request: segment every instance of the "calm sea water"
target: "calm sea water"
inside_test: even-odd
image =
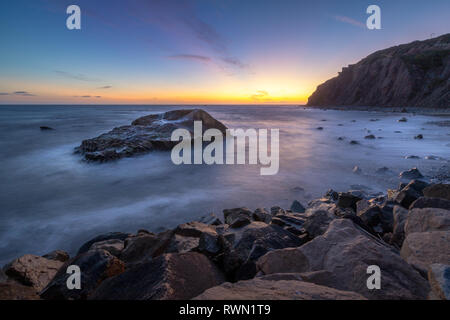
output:
[[[94,137],[116,126],[124,125],[141,116],[181,107],[155,106],[0,106],[0,264],[26,253],[43,254],[55,249],[63,249],[73,253],[83,242],[100,233],[112,231],[134,232],[141,228],[158,231],[198,218],[210,212],[221,213],[224,208],[246,206],[252,209],[277,205],[288,208],[294,199],[304,203],[323,194],[330,188],[340,191],[364,188],[372,192],[384,191],[399,184],[398,172],[416,166],[425,174],[429,174],[450,160],[450,137],[448,128],[427,124],[444,118],[429,116],[371,112],[321,110],[290,106],[206,106],[202,108],[231,128],[280,128],[280,171],[275,176],[260,176],[258,166],[241,165],[227,166],[188,165],[174,166],[170,159],[170,152],[158,152],[105,164],[84,163],[72,150],[84,139]],[[392,174],[385,176],[375,174],[377,169],[385,166],[392,170]],[[382,139],[364,140],[369,131]],[[362,169],[362,175],[355,174],[351,171],[356,164]],[[57,129],[52,131],[40,131],[39,126],[49,126]],[[424,160],[427,155],[442,157],[438,160]],[[412,137],[420,133],[424,135],[424,140],[416,140]],[[417,160],[403,158],[413,154],[422,158]],[[408,122],[396,122],[403,116],[408,117]],[[358,140],[360,145],[350,145],[349,140]],[[342,142],[336,138],[345,137]]]

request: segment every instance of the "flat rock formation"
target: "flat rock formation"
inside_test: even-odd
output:
[[[85,160],[104,162],[150,152],[156,150],[169,150],[179,142],[171,140],[171,135],[174,130],[182,128],[188,130],[193,136],[194,126],[194,121],[202,121],[203,132],[211,128],[219,129],[223,134],[227,128],[222,123],[215,119],[205,111],[200,109],[187,109],[170,111],[160,114],[153,114],[142,117],[135,120],[129,125],[114,128],[114,129],[95,138],[84,140],[81,144],[75,151],[82,154]]]
[[[318,86],[316,90],[308,99],[308,106],[320,106],[391,107],[403,108],[408,107],[431,108],[445,109],[450,107],[450,33],[436,38],[423,41],[417,41],[375,52],[357,63],[344,68],[337,77],[333,78]]]
[[[450,249],[450,202],[448,198],[449,184],[430,184],[421,180],[413,180],[383,194],[372,195],[360,190],[341,192],[330,190],[321,198],[310,201],[306,206],[295,200],[290,211],[277,206],[268,209],[260,208],[253,210],[244,207],[223,210],[223,216],[213,214],[159,233],[153,233],[143,229],[134,234],[114,232],[99,235],[85,242],[73,258],[59,249],[43,256],[26,255],[12,261],[0,271],[0,299],[84,300],[89,299],[113,300],[230,299],[275,299],[352,300],[449,299]],[[68,265],[78,265],[82,271],[81,290],[68,290]],[[380,289],[368,288],[369,278],[368,267],[378,266],[380,270]]]

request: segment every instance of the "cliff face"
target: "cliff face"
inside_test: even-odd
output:
[[[318,86],[316,90],[308,99],[308,106],[355,106],[400,107],[450,108],[450,33],[430,40],[418,41],[393,47],[373,53],[356,64],[344,68],[337,77],[333,78]]]

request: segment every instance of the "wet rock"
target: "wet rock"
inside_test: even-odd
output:
[[[413,138],[415,139],[419,139],[419,140],[423,139],[423,135],[421,134],[417,135]]]
[[[119,232],[112,232],[100,235],[99,235],[83,244],[78,251],[77,255],[81,254],[82,253],[87,252],[94,243],[113,239],[124,240],[130,236],[130,234]]]
[[[210,225],[215,225],[215,226],[223,224],[219,217],[218,217],[213,213],[210,214],[210,215],[200,218],[199,222],[201,222]]]
[[[357,166],[355,166],[352,171],[353,173],[357,174],[361,174],[362,172],[361,168]]]
[[[376,139],[376,137],[372,134],[366,136],[363,138],[368,139]]]
[[[120,260],[104,250],[91,250],[81,254],[70,260],[60,269],[52,280],[44,290],[40,294],[41,298],[52,300],[74,300],[85,299],[107,278],[112,277],[125,271],[124,263]],[[69,265],[77,265],[80,269],[82,274],[81,279],[81,290],[70,290],[67,286],[67,280],[70,275],[66,272]]]
[[[345,192],[347,193],[339,193],[338,200],[336,205],[339,207],[344,208],[350,208],[354,210],[356,213],[356,203],[361,200],[362,200],[362,197],[357,196],[349,192]]]
[[[258,221],[268,223],[270,223],[272,219],[272,215],[269,213],[263,208],[257,208],[253,213],[252,217],[254,221]]]
[[[364,224],[368,226],[377,233],[382,234],[392,232],[393,228],[393,215],[392,211],[388,210],[383,210],[381,206],[377,205],[373,205],[359,213],[357,217],[360,217]]]
[[[359,143],[359,142],[355,140],[351,140],[350,143],[352,145],[358,145]]]
[[[251,221],[249,217],[243,216],[239,216],[230,223],[230,228],[238,228],[242,227],[251,223]]]
[[[353,292],[343,291],[302,281],[292,280],[282,280],[276,281],[257,278],[240,282],[234,283],[226,283],[209,289],[200,295],[194,298],[194,300],[366,300],[363,296]]]
[[[223,275],[217,267],[205,256],[199,253],[189,252],[190,253],[172,254],[165,254],[151,261],[144,263],[121,274],[105,281],[100,285],[91,297],[94,300],[184,300],[193,298],[203,292],[207,289],[221,284],[225,280]]]
[[[327,230],[330,223],[335,217],[327,211],[322,209],[318,209],[308,213],[309,214],[306,221],[303,225],[303,227],[309,236],[310,238],[314,238],[323,234]]]
[[[124,241],[116,239],[108,239],[110,240],[99,241],[101,242],[96,242],[91,246],[89,250],[104,250],[108,252],[114,256],[118,257],[122,254],[121,253],[124,248]]]
[[[269,225],[261,222],[252,222],[252,223],[240,229],[229,229],[223,236],[225,249],[221,265],[230,279],[240,280],[254,277],[256,273],[256,266],[255,262],[259,257],[272,250],[283,248],[300,246],[303,242],[300,238],[278,226],[273,224]]]
[[[40,130],[43,131],[49,131],[54,130],[56,129],[46,126],[40,126]]]
[[[44,255],[42,256],[47,259],[54,260],[62,262],[68,261],[70,257],[68,253],[62,250],[55,250],[51,252]]]
[[[396,245],[399,249],[402,246],[405,236],[404,228],[408,214],[408,210],[400,206],[394,206],[393,213],[394,223],[393,230],[393,234],[390,243]]]
[[[278,206],[275,206],[271,207],[271,215],[274,216],[278,215],[279,214],[284,214],[286,213],[284,209]]]
[[[51,280],[63,265],[63,262],[55,260],[51,260],[43,257],[28,254],[14,260],[5,266],[4,269],[5,274],[10,278],[15,280],[24,285],[30,286],[34,288],[35,292],[41,291]]]
[[[338,192],[334,191],[333,189],[329,189],[324,196],[324,198],[327,198],[331,200],[336,201],[338,200],[339,196]]]
[[[369,208],[372,204],[372,203],[365,199],[361,199],[363,200],[359,200],[356,204],[356,214],[358,214],[358,215],[363,211]]]
[[[26,286],[15,281],[0,282],[0,300],[39,300],[40,298],[36,292],[36,289],[30,286]]]
[[[369,299],[425,299],[429,291],[429,286],[426,280],[406,262],[389,246],[357,227],[349,219],[336,219],[331,222],[326,233],[308,242],[297,249],[302,254],[295,254],[295,260],[301,260],[304,256],[306,261],[302,262],[297,261],[298,269],[288,262],[283,262],[283,259],[279,259],[279,265],[270,267],[279,270],[284,270],[282,263],[288,263],[292,266],[289,271],[298,273],[326,270],[335,276],[328,285],[340,290],[353,291],[359,293]],[[367,277],[367,267],[374,264],[379,265],[382,274],[381,283],[382,290],[369,290],[366,285]],[[267,265],[271,265],[266,256],[261,259]],[[282,249],[266,254],[274,256]],[[288,260],[290,255],[283,255]]]
[[[183,224],[182,224],[178,226],[175,230],[175,234],[182,236],[189,237],[195,237],[199,238],[203,233],[207,233],[216,234],[216,231],[214,227],[203,223],[197,222],[191,222]]]
[[[437,198],[420,197],[410,205],[409,209],[420,208],[438,208],[450,210],[450,201],[445,199]]]
[[[203,131],[212,128],[218,129],[225,134],[226,127],[202,109],[193,109],[191,110],[176,110],[170,111],[160,114],[154,114],[142,117],[133,121],[131,125],[121,126],[114,129],[95,138],[82,141],[81,145],[75,151],[82,154],[86,160],[103,162],[146,153],[156,150],[169,150],[179,142],[171,140],[171,135],[174,130],[179,129],[187,129],[193,137],[194,121],[202,121],[202,127]]]
[[[420,159],[420,157],[415,155],[409,155],[404,158],[406,159]]]
[[[407,118],[403,117],[397,121],[400,122],[406,122],[409,120]]]
[[[442,300],[450,300],[450,265],[438,264],[432,264],[428,271],[428,277],[432,291],[436,297]]]
[[[423,176],[417,168],[412,168],[412,169],[405,171],[401,172],[399,176],[404,179],[416,179],[423,178]]]
[[[146,260],[151,259],[157,250],[163,246],[167,246],[170,239],[173,235],[173,231],[168,231],[160,234],[159,235],[142,233],[137,235],[128,237],[124,242],[124,249],[121,251],[120,258],[123,261],[127,264],[132,264],[137,262]]]
[[[247,208],[244,207],[242,208],[227,209],[223,210],[224,217],[225,219],[225,223],[230,224],[237,218],[240,216],[244,217],[251,218],[252,214],[252,211]]]
[[[390,172],[390,169],[387,167],[383,167],[376,170],[377,175],[378,174],[386,174]]]
[[[317,127],[316,129],[319,130],[323,130],[325,128],[321,127]]]
[[[428,184],[419,180],[413,180],[409,183],[403,188],[398,192],[394,200],[395,201],[400,204],[405,208],[409,208],[412,203],[423,195],[423,192],[424,188],[428,186]]]
[[[290,208],[291,211],[300,213],[304,213],[306,209],[305,208],[299,201],[295,200],[294,200]]]
[[[423,190],[424,197],[425,196],[431,198],[441,198],[450,201],[450,184],[435,184],[430,186],[429,186]]]

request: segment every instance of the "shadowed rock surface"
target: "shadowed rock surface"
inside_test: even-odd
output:
[[[104,162],[125,157],[129,157],[150,152],[156,150],[170,150],[179,141],[171,141],[171,135],[174,130],[179,129],[187,129],[193,138],[194,125],[194,121],[202,121],[203,131],[213,128],[218,129],[224,134],[227,128],[223,124],[201,109],[177,110],[170,111],[160,114],[154,114],[142,117],[135,120],[129,125],[114,128],[114,129],[95,138],[84,140],[81,144],[75,151],[82,154],[85,160]]]
[[[375,52],[357,63],[344,68],[337,77],[333,78],[318,86],[316,90],[308,99],[308,106],[342,106],[397,107],[446,108],[450,107],[450,33],[436,38],[423,41],[417,41]]]

